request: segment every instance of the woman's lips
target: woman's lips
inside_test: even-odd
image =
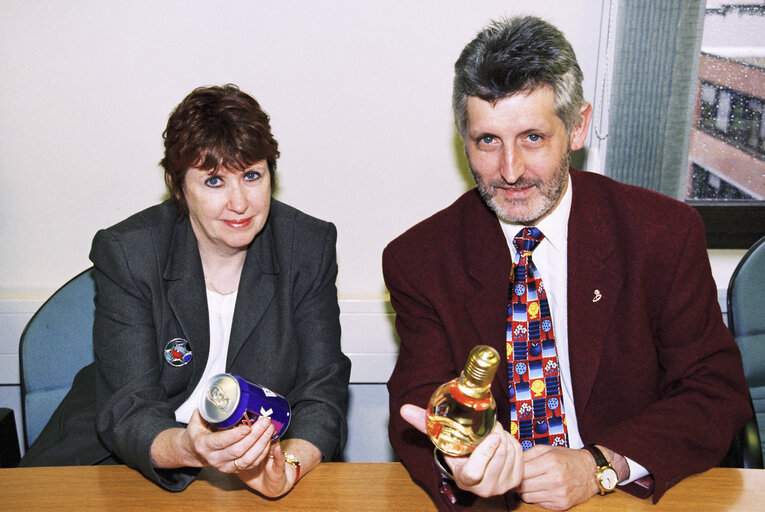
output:
[[[245,228],[252,222],[252,217],[244,219],[230,220],[223,220],[229,227],[236,229],[240,229]]]

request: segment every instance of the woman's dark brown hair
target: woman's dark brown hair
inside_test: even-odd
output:
[[[278,144],[272,135],[268,116],[256,100],[231,83],[223,86],[201,87],[194,90],[174,109],[169,118],[166,129],[163,134],[165,154],[160,163],[164,169],[165,181],[174,203],[181,212],[188,213],[183,188],[183,182],[188,168],[194,168],[214,172],[220,169],[242,172],[259,161],[266,160],[270,179],[274,184],[276,165],[276,160],[279,156]]]

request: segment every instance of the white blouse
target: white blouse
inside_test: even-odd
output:
[[[237,292],[225,295],[219,294],[208,289],[207,296],[210,338],[209,355],[204,372],[198,384],[190,396],[175,412],[176,420],[183,423],[188,423],[195,409],[197,409],[203,394],[211,377],[217,374],[225,372],[227,355],[234,310],[236,302]]]

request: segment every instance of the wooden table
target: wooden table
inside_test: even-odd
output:
[[[426,493],[411,481],[405,469],[398,463],[324,463],[299,483],[291,493],[279,500],[268,500],[248,490],[235,478],[208,468],[202,472],[199,479],[181,493],[165,492],[126,466],[104,466],[0,469],[0,511],[48,510],[104,511],[111,512],[142,510],[179,511],[234,510],[236,506],[248,510],[301,511],[432,511],[437,510]],[[715,469],[690,477],[668,491],[657,506],[653,506],[650,500],[640,500],[620,491],[607,497],[595,496],[575,511],[653,511],[765,511],[765,470]],[[503,510],[499,503],[488,501],[476,506],[473,510]],[[521,504],[516,511],[542,510],[534,506]]]

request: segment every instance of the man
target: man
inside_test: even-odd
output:
[[[401,340],[399,359],[388,384],[391,412],[390,441],[415,480],[427,489],[441,509],[459,509],[479,496],[514,496],[549,509],[566,509],[599,494],[612,492],[617,480],[625,491],[656,500],[681,478],[716,465],[751,412],[739,351],[722,321],[706,251],[703,226],[695,211],[678,201],[597,175],[569,168],[570,152],[584,146],[593,110],[582,98],[582,74],[570,44],[557,28],[535,17],[518,17],[489,26],[467,45],[455,65],[453,105],[458,129],[477,185],[452,205],[408,230],[384,249],[383,268]],[[470,351],[477,344],[493,345],[503,357],[491,389],[497,404],[498,424],[469,457],[451,457],[435,452],[426,434],[424,406],[437,386],[459,375]],[[534,344],[532,318],[542,305],[553,317],[541,326],[552,345],[552,358],[545,347],[546,390],[560,394],[542,401],[542,420],[533,411],[534,439],[524,439],[521,392],[529,362],[518,362]],[[536,248],[515,245],[516,235],[542,232]],[[518,267],[543,280],[518,284]],[[528,304],[513,293],[536,289]],[[523,303],[524,322],[516,320],[517,304]],[[553,443],[553,425],[566,427]]]

